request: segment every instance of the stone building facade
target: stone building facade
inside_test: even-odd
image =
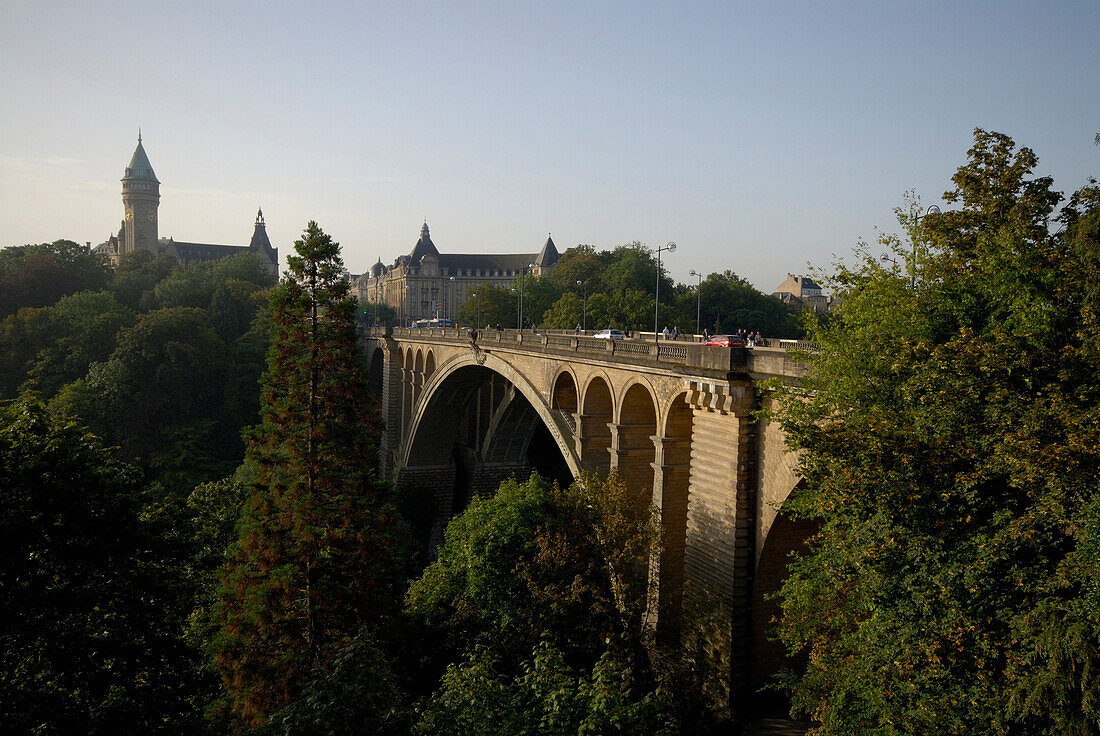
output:
[[[787,278],[777,289],[772,296],[797,309],[810,309],[816,312],[829,312],[833,310],[838,302],[836,298],[823,294],[823,289],[810,278],[805,276],[798,276],[788,273]]]
[[[523,273],[541,276],[549,273],[559,258],[559,254],[550,236],[538,253],[493,254],[441,254],[431,239],[427,222],[422,227],[420,236],[410,253],[400,256],[389,267],[380,260],[356,281],[359,300],[365,304],[387,304],[395,310],[398,323],[404,325],[422,319],[454,319],[474,288],[485,285],[508,288],[515,277]]]
[[[150,163],[139,134],[137,146],[122,179],[122,193],[124,216],[118,233],[93,249],[105,255],[113,266],[124,255],[140,249],[156,254],[169,254],[182,264],[213,260],[240,253],[250,252],[259,255],[272,275],[278,276],[278,250],[272,246],[266,232],[266,225],[262,211],[258,211],[251,240],[248,246],[197,243],[159,237],[158,226],[158,214],[160,198],[159,182]]]

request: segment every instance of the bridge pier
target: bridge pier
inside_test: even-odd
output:
[[[747,695],[753,562],[754,472],[754,392],[752,386],[729,386],[730,395],[694,384],[688,398],[693,414],[687,529],[684,558],[685,608],[694,618],[709,617],[708,647],[716,661],[719,693],[731,703]]]
[[[606,425],[611,431],[611,441],[609,450],[611,467],[617,469],[627,488],[635,489],[640,496],[648,496],[647,501],[652,498],[653,482],[653,464],[655,456],[655,449],[651,437],[655,427],[651,424],[624,424],[611,422]]]
[[[675,641],[678,637],[683,594],[684,559],[690,470],[690,437],[662,437],[652,436],[655,449],[655,459],[651,466],[653,470],[653,504],[660,510],[662,531],[662,549],[660,555],[651,562],[651,578],[656,586],[650,597],[657,607],[655,624],[658,637],[666,641]]]
[[[404,505],[415,508],[420,513],[416,514],[423,522],[419,527],[426,534],[427,550],[430,557],[434,557],[443,539],[443,531],[451,517],[452,496],[455,480],[455,465],[405,466],[398,475],[395,483],[398,495],[404,497]]]
[[[382,353],[382,383],[381,412],[384,424],[381,446],[379,472],[382,478],[392,478],[397,462],[397,452],[401,442],[402,422],[401,417],[404,386],[400,352],[396,349],[391,339],[387,340],[380,349]]]
[[[586,414],[578,413],[574,415],[576,422],[575,438],[574,445],[577,456],[583,468],[596,473],[603,477],[607,475],[611,466],[609,451],[611,440],[611,436],[607,430],[612,414]]]

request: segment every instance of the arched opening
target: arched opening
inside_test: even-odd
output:
[[[611,429],[608,425],[613,421],[613,398],[608,384],[604,378],[597,376],[588,383],[584,393],[581,413],[577,415],[576,428],[576,451],[582,465],[586,469],[606,476],[610,466]]]
[[[562,371],[558,376],[555,382],[552,394],[551,408],[571,415],[576,413],[578,402],[577,387],[572,375],[567,371]]]
[[[418,348],[415,355],[413,377],[413,392],[412,401],[414,409],[420,397],[424,382],[424,355],[422,350]]]
[[[430,392],[411,430],[404,464],[398,476],[398,496],[419,515],[418,527],[429,553],[437,548],[446,524],[454,515],[464,510],[473,495],[494,492],[501,482],[511,477],[525,479],[533,469],[549,479],[567,483],[572,481],[570,466],[552,433],[545,424],[547,408],[542,404],[541,414],[511,382],[493,369],[480,365],[463,365],[429,383]]]
[[[684,551],[686,542],[688,495],[690,477],[693,412],[687,401],[687,393],[681,393],[671,402],[666,415],[662,436],[658,441],[659,456],[656,464],[654,502],[661,511],[663,546],[659,567],[658,614],[657,624],[658,634],[667,641],[677,641],[679,634],[679,622],[683,601]]]
[[[623,396],[619,419],[616,425],[611,447],[612,465],[618,469],[628,489],[648,499],[653,488],[655,453],[654,438],[657,434],[655,405],[651,393],[643,384],[634,383]]]
[[[414,355],[413,350],[409,348],[403,352],[401,390],[401,422],[400,433],[403,437],[411,418],[413,399],[413,381]]]
[[[425,361],[424,376],[425,382],[435,372],[436,366],[435,356],[432,350],[427,350]]]
[[[369,364],[368,383],[368,393],[375,401],[377,406],[381,406],[383,393],[385,356],[384,351],[380,348],[376,348],[372,351]]]
[[[761,547],[753,585],[751,621],[752,625],[750,683],[754,698],[754,709],[763,714],[787,714],[791,703],[784,694],[773,692],[760,693],[761,688],[773,682],[776,675],[784,668],[800,672],[805,669],[807,657],[803,654],[793,657],[788,656],[785,646],[774,638],[775,628],[782,612],[780,600],[774,597],[787,577],[792,553],[803,551],[807,541],[821,528],[818,520],[794,520],[780,509],[769,529]]]

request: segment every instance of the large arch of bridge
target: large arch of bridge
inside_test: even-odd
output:
[[[477,356],[471,353],[455,356],[438,365],[434,373],[426,381],[410,423],[402,456],[402,466],[408,466],[418,458],[423,456],[424,444],[429,442],[439,446],[446,444],[449,453],[449,443],[439,443],[439,432],[444,428],[439,426],[421,427],[441,395],[446,393],[446,386],[449,379],[462,369],[471,367],[484,368],[501,376],[510,382],[532,407],[549,432],[573,476],[578,478],[581,467],[576,455],[571,438],[564,437],[561,430],[543,396],[524,374],[494,354],[482,352]]]

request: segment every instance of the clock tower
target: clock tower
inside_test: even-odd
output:
[[[144,249],[156,254],[158,247],[158,230],[159,184],[143,147],[141,136],[139,131],[138,144],[122,179],[122,196],[124,207],[124,219],[119,245],[120,254],[132,252],[137,249]]]

